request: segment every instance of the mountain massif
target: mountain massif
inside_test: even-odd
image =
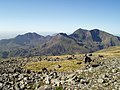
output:
[[[19,35],[14,38],[10,39],[6,39],[0,40],[0,57],[4,58],[11,57],[16,57],[20,56],[25,57],[33,56],[46,55],[54,55],[69,54],[86,53],[92,52],[106,48],[107,48],[111,46],[120,46],[120,37],[118,37],[103,31],[97,29],[89,30],[81,29],[81,28],[72,33],[73,34],[68,35],[65,33],[59,33],[53,36],[43,36],[36,33],[27,33],[23,35]]]

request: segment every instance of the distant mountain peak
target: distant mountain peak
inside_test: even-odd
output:
[[[92,29],[90,30],[102,31],[100,29],[96,28]]]
[[[72,33],[74,34],[78,34],[83,33],[88,31],[88,30],[80,28],[78,29],[74,32]]]
[[[59,33],[56,35],[63,36],[67,36],[67,34],[65,33]]]
[[[13,40],[14,43],[23,45],[34,41],[38,40],[42,38],[44,38],[44,36],[42,36],[34,32],[35,33],[27,32],[29,33],[24,33],[26,34],[16,36]]]
[[[89,31],[86,29],[80,28],[75,31]]]
[[[65,33],[59,33],[54,36],[52,38],[53,41],[63,39],[61,38],[70,37]]]
[[[34,32],[33,33],[29,32],[28,33],[24,33],[26,34],[16,36],[16,38],[20,38],[18,37],[22,38],[21,37],[33,38],[37,37],[35,38],[38,38],[42,36]]]

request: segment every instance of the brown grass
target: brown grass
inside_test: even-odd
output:
[[[82,63],[81,65],[76,63],[81,62],[83,61],[79,60],[70,60],[56,61],[50,61],[42,60],[44,61],[35,62],[31,62],[27,64],[24,68],[29,69],[34,71],[38,71],[42,69],[43,68],[47,68],[48,70],[52,70],[56,69],[56,71],[60,72],[69,71],[73,71],[78,69],[82,67],[80,66],[84,65]],[[57,65],[60,65],[61,67],[62,68],[57,68]]]

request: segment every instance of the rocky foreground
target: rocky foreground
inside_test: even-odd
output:
[[[0,63],[0,90],[120,90],[120,58],[118,57],[114,58],[116,57],[107,58],[101,57],[97,59],[96,59],[90,63],[86,63],[84,66],[77,70],[70,72],[64,72],[50,71],[46,69],[48,68],[43,68],[43,69],[37,72],[29,70],[22,68],[29,62],[38,62],[45,59],[44,57],[44,59],[40,57],[38,58],[13,58],[6,60],[1,60]],[[56,67],[59,68],[60,68],[60,66]],[[77,64],[81,64],[83,63],[79,63]],[[83,62],[84,64],[84,61]]]

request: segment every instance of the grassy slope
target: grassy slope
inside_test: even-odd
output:
[[[105,49],[95,52],[95,54],[99,54],[104,55],[111,57],[120,57],[120,46],[115,46]]]

